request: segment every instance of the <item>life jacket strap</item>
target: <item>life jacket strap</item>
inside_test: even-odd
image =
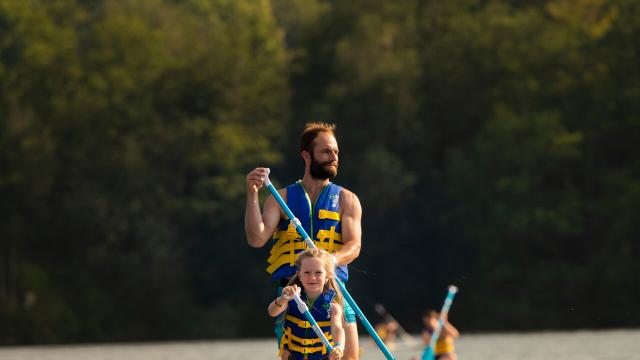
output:
[[[307,321],[299,319],[291,315],[287,314],[284,320],[288,320],[296,324],[298,327],[303,328],[312,328],[312,325]],[[332,322],[328,321],[319,321],[317,322],[318,326],[323,327],[330,326]]]

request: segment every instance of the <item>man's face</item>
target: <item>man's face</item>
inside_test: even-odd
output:
[[[322,132],[321,131],[313,141],[313,150],[310,154],[310,173],[313,178],[324,180],[333,178],[337,175],[338,169],[338,154],[339,152],[337,142],[334,136],[328,133]]]

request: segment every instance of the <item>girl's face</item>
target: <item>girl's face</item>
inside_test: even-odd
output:
[[[327,274],[325,270],[323,262],[317,258],[306,258],[300,263],[299,277],[306,292],[317,293],[321,293],[327,280]]]

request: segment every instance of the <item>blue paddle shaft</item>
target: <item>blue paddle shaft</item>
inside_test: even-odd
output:
[[[374,340],[387,359],[391,360],[395,359],[378,335],[373,327],[364,315],[347,290],[346,287],[342,281],[336,277],[335,279],[343,296],[349,304],[351,306],[364,327]],[[317,248],[301,225],[300,221],[296,218],[275,188],[269,180],[267,175],[264,180],[264,181],[267,188],[277,201],[287,216],[296,225],[296,229],[310,248]]]

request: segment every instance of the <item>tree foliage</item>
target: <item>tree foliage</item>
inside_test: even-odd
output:
[[[266,251],[250,249],[243,243],[244,175],[258,164],[274,167],[274,181],[288,182],[302,174],[295,141],[304,121],[335,121],[341,148],[341,171],[337,182],[358,193],[364,207],[363,253],[352,267],[351,289],[367,314],[372,302],[383,302],[411,331],[419,327],[419,315],[426,306],[439,307],[446,284],[455,283],[462,289],[451,317],[462,330],[526,329],[631,326],[639,320],[640,287],[636,283],[639,227],[635,217],[640,203],[640,165],[634,151],[640,133],[639,6],[634,0],[452,1],[217,0],[29,1],[0,0],[0,315],[2,344],[268,335],[271,324],[263,309],[274,291],[263,269]],[[397,297],[389,288],[412,297]]]
[[[2,337],[4,342],[164,338],[184,336],[187,331],[198,332],[202,330],[185,327],[219,301],[206,295],[219,276],[231,280],[225,257],[237,240],[229,224],[239,223],[245,173],[249,161],[278,162],[279,154],[273,150],[278,129],[287,119],[286,51],[267,2],[193,1],[181,4],[150,0],[84,4],[76,1],[34,2],[3,1],[0,10],[2,33],[2,97],[2,171],[0,185],[2,196],[3,280],[2,308],[9,327]],[[25,293],[36,299],[27,301]]]

